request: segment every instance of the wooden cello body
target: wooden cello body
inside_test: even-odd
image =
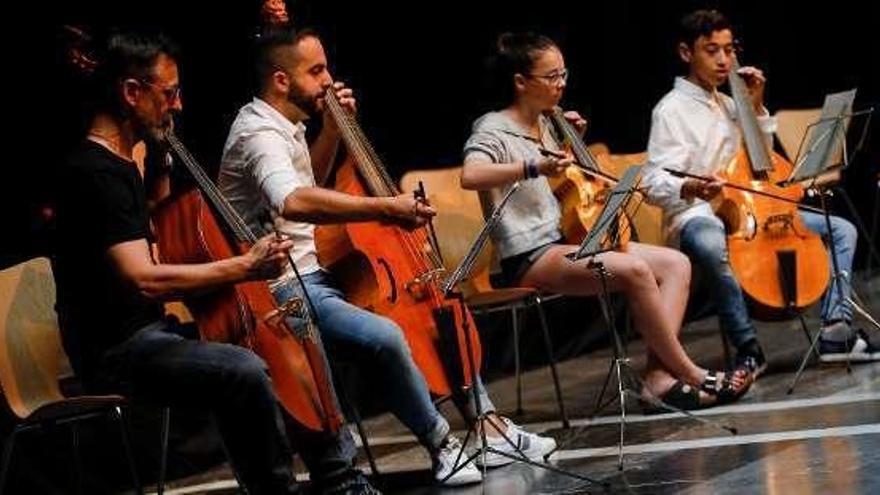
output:
[[[431,392],[441,396],[456,392],[470,383],[470,369],[464,338],[470,338],[475,351],[475,362],[478,368],[481,360],[481,349],[472,316],[464,305],[451,304],[438,288],[444,277],[444,268],[425,228],[408,231],[394,225],[377,222],[359,222],[340,225],[319,226],[316,230],[316,244],[321,265],[329,268],[352,303],[390,319],[401,327],[416,364],[425,377]],[[337,191],[359,196],[396,196],[399,191],[353,118],[342,109],[332,92],[327,92],[327,107],[337,121],[349,154],[336,172],[334,187]]]
[[[734,56],[734,65],[729,78],[745,145],[728,165],[721,170],[721,178],[729,183],[789,200],[781,201],[767,196],[733,188],[723,188],[721,195],[715,202],[716,213],[725,224],[728,234],[729,261],[737,280],[752,303],[755,316],[766,319],[784,318],[811,305],[821,297],[827,287],[830,276],[828,255],[820,236],[805,226],[795,203],[803,197],[804,191],[800,185],[779,186],[791,173],[792,165],[781,156],[771,151],[761,131],[744,82],[737,73],[739,66]]]
[[[310,321],[306,302],[296,299],[279,308],[265,280],[240,283],[185,298],[185,302],[205,340],[235,344],[251,349],[267,363],[273,386],[284,409],[299,422],[310,429],[337,431],[345,422],[339,411],[326,360],[317,330]],[[185,264],[210,262],[235,256],[247,250],[256,239],[185,149],[175,136],[168,135],[169,144],[194,176],[199,186],[160,205],[152,217],[157,230],[159,249],[164,262]],[[302,318],[306,323],[299,329],[290,328],[285,321],[285,313]]]
[[[576,164],[568,167],[558,176],[548,178],[551,188],[559,203],[561,213],[560,228],[566,242],[570,244],[580,244],[593,226],[604,207],[608,195],[616,182],[604,176],[602,162],[586,146],[578,133],[564,116],[561,108],[555,107],[548,115],[557,132],[562,138],[564,145],[568,147],[575,156]],[[629,241],[631,234],[627,218],[622,214],[618,228],[622,237],[621,242],[625,243]]]

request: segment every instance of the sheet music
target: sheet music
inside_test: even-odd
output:
[[[616,225],[618,216],[632,197],[640,177],[642,165],[637,165],[628,168],[617,184],[610,193],[603,209],[593,227],[587,235],[579,248],[571,258],[576,260],[604,250],[602,243],[612,225]]]
[[[812,178],[822,174],[828,167],[839,164],[842,159],[847,130],[850,118],[846,116],[852,113],[852,108],[857,89],[827,95],[824,102],[820,119],[809,128],[807,145],[801,148],[803,153],[788,182],[798,182]]]

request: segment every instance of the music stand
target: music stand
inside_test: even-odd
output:
[[[808,126],[801,141],[795,167],[789,177],[779,184],[784,186],[796,183],[806,183],[811,195],[818,196],[827,231],[831,235],[832,229],[827,199],[832,193],[827,184],[820,183],[820,177],[830,172],[845,169],[864,144],[873,108],[857,112],[851,111],[856,92],[856,88],[848,91],[826,95],[820,119]],[[837,259],[836,246],[830,239],[828,245],[831,253],[832,271],[832,282],[838,293],[839,301],[850,305],[854,311],[880,330],[880,324],[850,296],[844,295],[843,283],[850,283],[850,290],[854,291],[851,274],[848,281],[847,274],[841,271]],[[821,328],[808,336],[810,344],[786,393],[791,394],[803,373],[811,355],[813,355],[821,333]],[[867,114],[859,141],[851,153],[847,152],[846,136],[851,118]],[[856,215],[861,233],[867,240],[872,238]],[[853,210],[851,202],[843,190],[838,190]],[[850,359],[846,360],[847,371],[851,372]],[[869,244],[869,248],[873,253],[874,247]]]
[[[545,462],[539,462],[528,458],[495,421],[482,411],[480,396],[476,386],[477,378],[472,338],[467,318],[463,318],[463,329],[466,354],[470,371],[470,393],[477,413],[469,426],[461,448],[456,458],[453,469],[446,479],[452,476],[477,457],[492,453],[573,478],[605,487],[609,486],[608,482],[600,481],[556,467]],[[463,294],[455,288],[468,276],[489,235],[501,218],[502,210],[520,186],[520,181],[512,185],[494,208],[490,216],[463,258],[446,280],[442,282],[440,289],[447,298],[455,300],[461,308],[465,307]],[[484,423],[490,424],[514,450],[515,454],[502,451],[488,445]],[[461,462],[468,441],[472,435],[480,437],[480,448]],[[482,475],[485,479],[486,463],[483,463]]]
[[[790,177],[779,184],[783,186],[802,181],[813,181],[808,192],[811,195],[815,194],[815,186],[822,185],[821,177],[827,173],[847,168],[857,154],[863,147],[867,138],[874,107],[852,112],[852,105],[856,89],[827,95],[819,119],[807,126],[799,144],[794,168]],[[870,274],[872,261],[880,262],[880,253],[875,246],[876,228],[869,229],[859,214],[850,197],[842,187],[834,185],[834,190],[844,201],[862,238],[866,240],[867,270]],[[865,116],[857,143],[850,153],[847,149],[847,136],[851,118]]]
[[[620,215],[625,214],[634,194],[638,189],[642,165],[637,165],[628,168],[618,183],[609,194],[605,205],[594,226],[586,236],[577,250],[566,256],[573,262],[588,258],[587,268],[594,270],[599,276],[602,290],[598,295],[603,317],[612,337],[613,349],[613,358],[600,395],[600,402],[613,375],[616,379],[617,395],[595,411],[593,416],[616,401],[620,404],[618,451],[618,470],[623,471],[623,451],[626,417],[626,400],[627,396],[640,400],[647,400],[652,406],[672,412],[677,412],[702,423],[728,431],[733,434],[737,433],[736,428],[703,418],[665,403],[649,392],[647,398],[640,395],[643,389],[640,377],[630,368],[630,360],[615,321],[608,283],[609,273],[598,255],[621,247],[621,232],[618,227]],[[566,442],[562,442],[551,452],[545,455],[545,460],[576,436],[572,435]]]
[[[833,163],[843,155],[844,161],[840,166],[846,166],[846,143],[845,138],[849,120],[852,116],[852,108],[856,93],[856,88],[843,92],[828,94],[825,98],[820,117],[817,121],[808,125],[799,145],[794,167],[790,176],[780,184],[786,185],[808,181],[837,168],[838,164]]]

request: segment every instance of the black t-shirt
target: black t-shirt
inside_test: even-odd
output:
[[[84,141],[68,158],[59,173],[59,194],[56,213],[58,232],[54,270],[57,286],[57,308],[64,346],[76,371],[87,375],[105,350],[124,341],[139,329],[163,317],[164,309],[160,303],[141,294],[135,286],[122,280],[107,253],[108,248],[118,243],[140,239],[151,240],[151,234],[144,186],[135,164],[122,159],[96,143]]]

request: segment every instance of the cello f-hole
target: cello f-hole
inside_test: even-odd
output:
[[[392,303],[397,302],[397,292],[396,281],[394,277],[390,266],[388,262],[383,258],[379,258],[377,261],[384,269],[390,285],[391,291],[390,295],[388,297],[388,301]]]

